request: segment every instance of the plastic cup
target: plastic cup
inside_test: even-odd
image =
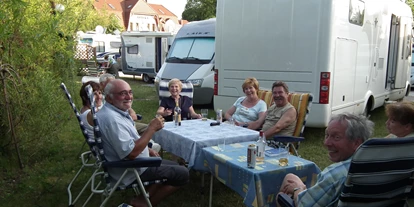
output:
[[[201,109],[202,121],[207,121],[208,111],[208,109]]]

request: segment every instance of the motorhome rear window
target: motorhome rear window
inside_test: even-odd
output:
[[[135,46],[127,47],[127,53],[130,54],[138,54],[139,49],[138,45],[133,45]]]
[[[213,58],[214,54],[215,40],[213,37],[203,37],[201,38],[188,38],[176,39],[170,53],[168,57],[180,58],[181,59],[185,62],[187,60],[192,60],[196,59],[205,61],[209,61]]]
[[[350,0],[349,7],[349,21],[350,23],[362,26],[364,21],[365,5],[365,4],[363,1],[359,0]]]
[[[110,47],[113,48],[120,48],[122,44],[121,42],[110,42]]]

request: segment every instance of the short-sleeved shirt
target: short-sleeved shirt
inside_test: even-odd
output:
[[[265,121],[263,125],[262,130],[265,131],[274,126],[281,119],[285,112],[291,108],[295,108],[289,103],[286,104],[286,105],[282,107],[277,107],[275,103],[267,110]],[[297,120],[297,116],[294,122],[293,122],[287,127],[278,132],[277,135],[285,135],[292,136],[294,132]]]
[[[191,117],[190,114],[189,108],[192,106],[192,100],[187,96],[182,96],[180,95],[179,105],[181,109],[181,115],[182,119],[189,118]],[[165,108],[166,109],[171,109],[174,113],[174,109],[176,105],[175,100],[175,99],[170,96],[171,97],[166,97],[162,98],[160,105],[160,106]],[[164,117],[165,121],[173,121],[173,112],[170,116],[166,116]]]
[[[111,104],[107,102],[102,108],[96,115],[98,120],[102,136],[103,149],[105,154],[105,158],[109,161],[117,161],[127,159],[127,156],[131,153],[135,146],[135,140],[140,139],[140,137],[135,127],[135,123],[127,111],[123,111],[117,108]],[[109,169],[108,171],[111,178],[118,181],[125,169]],[[126,186],[132,183],[136,178],[133,172],[129,172],[122,181],[121,183]],[[145,148],[137,157],[149,157],[149,152],[148,147]],[[138,173],[142,174],[147,168],[140,168]]]
[[[92,110],[90,109],[89,109],[85,111],[81,114],[80,113],[80,118],[83,123],[83,125],[85,129],[87,132],[89,139],[88,137],[88,142],[92,142],[93,143],[95,142],[94,137],[94,133],[93,128],[89,123],[87,119],[87,117],[88,113]]]
[[[242,102],[247,98],[245,97],[239,97],[233,105],[236,109],[236,110],[232,116],[235,121],[240,122],[251,122],[255,121],[259,119],[259,113],[264,112],[266,112],[267,108],[266,104],[263,100],[259,100],[256,104],[255,106],[249,108],[242,105]]]
[[[303,191],[298,194],[298,207],[322,207],[335,206],[338,201],[341,192],[348,173],[351,160],[351,158],[347,159],[347,160],[333,164],[324,169],[318,176],[316,184],[308,189]]]

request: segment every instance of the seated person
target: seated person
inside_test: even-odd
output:
[[[225,115],[225,119],[230,120],[232,117],[234,124],[238,126],[242,126],[246,127],[250,129],[257,129],[261,127],[260,120],[264,119],[266,115],[267,106],[265,102],[258,97],[259,84],[256,78],[246,78],[242,86],[243,91],[246,96],[238,98],[231,108],[226,111]]]
[[[133,159],[140,157],[159,156],[157,152],[147,147],[148,143],[155,132],[163,128],[163,117],[154,118],[150,123],[146,131],[140,136],[137,132],[134,126],[134,122],[128,114],[128,109],[131,108],[133,97],[132,91],[130,85],[122,79],[117,79],[109,82],[105,88],[105,95],[106,102],[100,111],[96,115],[99,122],[102,135],[102,142],[105,156],[108,161],[117,161],[127,159]],[[152,205],[157,206],[163,199],[177,190],[182,186],[189,182],[189,173],[188,169],[171,161],[163,160],[161,166],[157,167],[140,168],[138,171],[143,182],[158,179],[167,179],[167,182],[160,184],[156,184],[149,186],[148,191]],[[109,176],[114,180],[118,180],[121,176],[124,170],[120,169],[109,169]],[[133,172],[129,172],[121,182],[121,184],[126,186],[130,184],[135,180],[135,176]],[[138,198],[132,200],[131,203],[134,206],[145,206],[145,201],[141,194]]]
[[[94,139],[93,124],[93,119],[91,111],[91,105],[90,100],[85,90],[85,89],[87,85],[91,85],[94,95],[96,107],[97,112],[102,106],[103,104],[103,97],[101,89],[99,84],[93,81],[90,81],[83,84],[80,90],[80,98],[81,96],[83,106],[80,111],[80,117],[84,124],[85,129],[86,129],[89,136],[89,138]]]
[[[189,119],[193,118],[198,119],[202,118],[201,114],[197,114],[194,110],[192,104],[192,100],[187,96],[181,96],[180,93],[182,89],[182,82],[178,79],[174,78],[169,81],[168,86],[171,96],[162,98],[160,105],[157,111],[157,114],[162,116],[167,121],[173,121],[173,117],[174,109],[176,106],[177,101],[181,109],[181,115],[182,119]]]
[[[350,114],[341,114],[332,117],[325,132],[324,146],[328,149],[328,155],[330,160],[335,163],[327,167],[318,175],[316,184],[308,189],[299,177],[293,174],[287,174],[285,177],[280,189],[281,192],[292,196],[296,206],[336,206],[348,172],[352,156],[359,146],[369,138],[373,134],[374,123],[363,116],[358,116]]]
[[[262,130],[264,132],[264,136],[268,139],[272,139],[273,135],[285,135],[292,136],[294,132],[297,120],[297,113],[295,108],[289,103],[288,98],[289,92],[288,87],[285,82],[279,81],[275,81],[272,86],[272,93],[275,104],[268,108],[265,118],[260,120],[260,123],[263,123]]]
[[[388,138],[394,138],[401,137],[399,138],[408,137],[414,137],[414,106],[412,102],[403,101],[385,105],[385,111],[388,118],[386,122],[386,127],[389,133]]]
[[[104,59],[107,63],[106,67],[107,67],[106,71],[105,72],[113,75],[114,76],[116,77],[114,78],[119,78],[119,74],[118,71],[120,70],[120,66],[114,58],[110,57],[107,54],[106,56],[105,54]]]

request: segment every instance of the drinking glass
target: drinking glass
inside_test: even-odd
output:
[[[205,121],[207,120],[208,113],[208,109],[201,109],[202,120]]]

